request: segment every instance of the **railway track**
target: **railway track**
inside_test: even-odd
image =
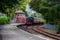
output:
[[[37,27],[35,27],[31,29],[33,29],[33,30],[43,35],[47,36],[56,40],[60,40],[60,36],[59,36],[55,34],[49,33],[43,30],[44,29],[40,29]]]
[[[45,31],[44,30],[39,28],[39,27],[34,26],[34,27],[23,25],[21,28],[21,25],[19,25],[20,27],[19,28],[24,30],[30,33],[35,34],[41,34],[53,39],[58,40],[60,40],[60,36],[55,34],[49,33]],[[30,27],[30,28],[29,29],[29,27]]]

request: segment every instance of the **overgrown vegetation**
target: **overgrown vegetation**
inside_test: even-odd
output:
[[[14,11],[17,9],[23,10],[24,12],[27,2],[28,4],[29,0],[0,0],[0,12],[2,12],[6,14],[7,14],[7,16],[11,17],[9,16],[13,15]]]
[[[14,13],[17,9],[21,10],[25,12],[25,10],[26,4],[30,1],[28,0],[0,0],[0,12],[7,14],[7,16],[9,19],[10,20],[14,17]]]
[[[59,25],[58,23],[60,23],[60,22],[57,21],[60,21],[60,0],[31,0],[30,5],[32,9],[42,14],[47,21],[47,23]],[[60,26],[57,28],[60,29]],[[60,30],[59,31],[60,33]]]
[[[0,25],[7,24],[8,22],[8,17],[0,17]]]

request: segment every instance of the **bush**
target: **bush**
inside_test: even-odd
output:
[[[8,17],[0,17],[0,25],[7,24],[8,22]]]
[[[60,34],[60,23],[57,27],[57,34]]]

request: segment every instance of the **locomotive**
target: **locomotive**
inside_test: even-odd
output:
[[[45,21],[39,18],[29,17],[27,17],[26,20],[25,24],[17,25],[17,27],[21,27],[20,28],[24,26],[27,28],[27,26],[31,26],[34,25],[32,26],[39,25],[44,25],[44,23]]]
[[[25,25],[43,25],[45,21],[43,19],[32,17],[27,17],[26,20]]]

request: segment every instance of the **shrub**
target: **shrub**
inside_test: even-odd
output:
[[[60,23],[57,27],[57,34],[60,34]]]
[[[0,17],[0,25],[7,24],[8,22],[8,17]]]

